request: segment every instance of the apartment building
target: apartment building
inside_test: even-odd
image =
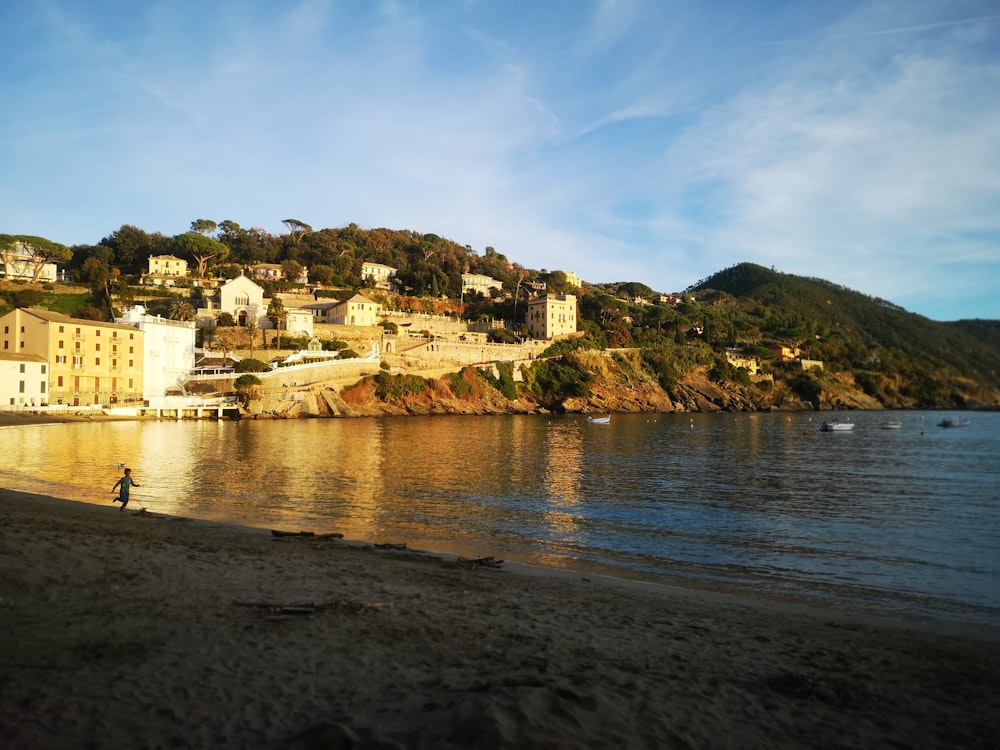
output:
[[[5,355],[17,354],[36,355],[48,363],[48,403],[80,406],[92,404],[110,405],[134,402],[142,399],[143,353],[143,332],[131,326],[79,319],[35,308],[18,308],[0,318],[0,351]]]

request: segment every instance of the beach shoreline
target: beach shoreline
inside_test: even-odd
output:
[[[0,730],[8,747],[161,747],[165,746],[487,748],[854,746],[991,747],[1000,743],[1000,635],[929,623],[873,618],[826,607],[539,569],[329,538],[274,536],[266,529],[142,513],[0,489],[0,628]]]

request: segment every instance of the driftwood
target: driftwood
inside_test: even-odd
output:
[[[321,539],[342,539],[344,534],[335,532],[318,534],[308,531],[291,532],[272,529],[271,532],[272,536],[280,538],[298,538]]]
[[[353,614],[360,614],[370,611],[376,611],[390,608],[392,604],[384,602],[366,603],[354,602],[342,599],[327,603],[318,604],[311,602],[303,603],[281,604],[266,602],[234,602],[234,605],[263,611],[262,620],[275,622],[290,619],[295,616],[311,615],[323,610],[333,609],[343,611]]]
[[[504,561],[491,556],[475,558],[467,558],[459,556],[456,561],[460,565],[471,568],[483,567],[496,568],[500,568]]]

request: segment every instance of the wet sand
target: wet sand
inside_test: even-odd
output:
[[[459,558],[334,539],[274,537],[269,531],[127,511],[87,504],[0,489],[0,735],[6,748],[244,747],[251,748],[653,748],[860,747],[983,748],[1000,746],[1000,634],[931,624],[888,620],[794,602],[646,584],[511,565],[476,564]]]

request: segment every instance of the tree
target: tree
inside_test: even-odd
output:
[[[150,234],[132,225],[123,225],[122,227],[100,241],[99,245],[111,248],[114,254],[113,263],[127,273],[139,273],[142,269],[143,265],[151,255],[164,253],[168,251],[170,240],[159,233]]]
[[[204,278],[209,261],[220,262],[226,259],[229,254],[229,248],[224,244],[213,239],[194,232],[189,232],[174,237],[174,243],[179,253],[189,256],[196,263],[198,276]]]
[[[282,273],[287,281],[297,282],[302,276],[305,270],[303,266],[296,260],[285,260],[281,265]]]
[[[168,315],[169,319],[181,321],[193,321],[196,317],[196,312],[193,306],[188,302],[184,300],[176,300],[171,306]]]
[[[309,270],[309,276],[312,281],[321,285],[329,285],[332,281],[334,272],[331,266],[321,264],[312,266]]]
[[[293,246],[297,245],[303,235],[313,231],[311,226],[297,219],[291,218],[282,220],[282,223],[289,229],[292,239]]]
[[[213,221],[205,219],[197,219],[191,222],[190,230],[205,236],[212,234],[216,229],[218,225]]]
[[[255,336],[256,331],[258,328],[258,324],[256,320],[248,318],[245,325],[248,337],[250,358],[252,359],[254,354]]]
[[[268,305],[267,316],[276,330],[275,341],[275,349],[280,348],[280,337],[281,323],[287,318],[287,313],[280,298],[276,297],[272,297]]]
[[[25,235],[0,235],[0,249],[4,250],[13,251],[15,247],[19,247],[21,251],[19,254],[26,258],[33,266],[31,282],[37,282],[45,265],[49,263],[66,263],[72,259],[73,253],[68,247],[41,237]]]

